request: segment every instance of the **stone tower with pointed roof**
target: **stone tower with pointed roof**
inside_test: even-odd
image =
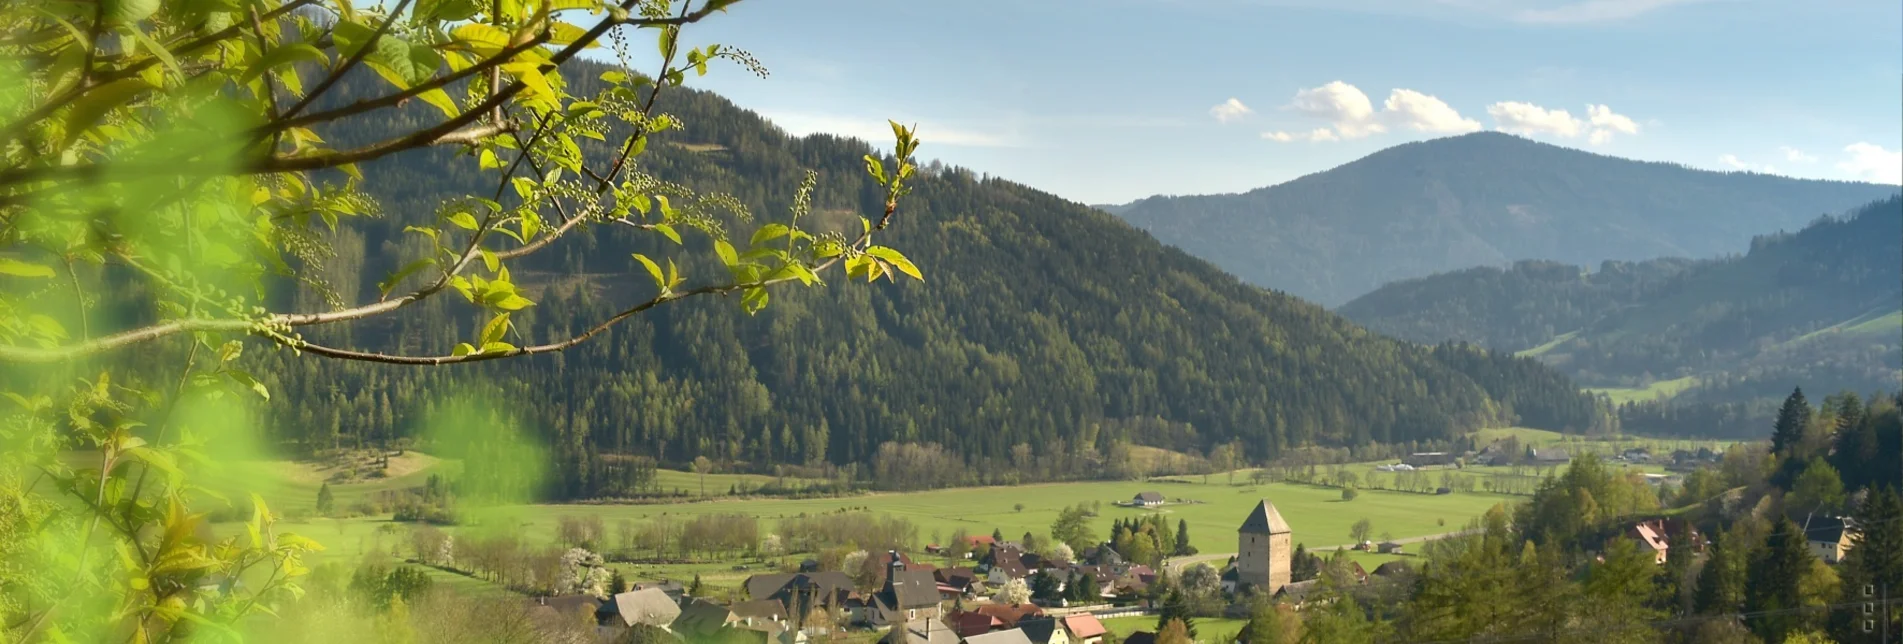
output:
[[[1291,582],[1291,529],[1273,505],[1265,499],[1258,504],[1238,529],[1238,549],[1236,571],[1238,584],[1254,586],[1260,591],[1272,595]]]

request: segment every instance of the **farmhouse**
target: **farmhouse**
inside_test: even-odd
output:
[[[1061,621],[1050,617],[1042,617],[1023,620],[1019,624],[1019,628],[1033,644],[1070,644],[1070,638]]]
[[[660,589],[651,588],[642,590],[626,592],[614,595],[607,604],[619,621],[615,626],[630,627],[640,624],[666,629],[670,628],[675,620],[682,612],[680,607]]]
[[[1852,547],[1856,529],[1854,522],[1844,517],[1815,516],[1807,519],[1804,528],[1812,555],[1830,564],[1839,563]]]
[[[1402,554],[1404,545],[1394,541],[1385,541],[1377,545],[1377,551],[1382,554]]]
[[[1627,529],[1626,536],[1634,541],[1640,551],[1651,554],[1655,564],[1664,564],[1668,559],[1669,542],[1654,526],[1647,523],[1641,522]]]
[[[1146,491],[1137,494],[1131,501],[1131,505],[1142,507],[1151,507],[1163,505],[1165,498],[1161,493],[1153,491]]]
[[[1530,452],[1531,460],[1535,463],[1541,465],[1554,465],[1568,463],[1571,459],[1570,455],[1565,449],[1551,448],[1532,448]]]
[[[743,584],[748,596],[754,600],[767,599],[775,600],[788,607],[794,613],[804,613],[803,608],[828,608],[844,606],[845,600],[854,595],[854,581],[842,572],[828,571],[815,573],[771,574],[755,575],[746,579]]]
[[[1063,618],[1064,627],[1069,633],[1071,644],[1101,644],[1108,631],[1096,617],[1088,613],[1080,613]]]

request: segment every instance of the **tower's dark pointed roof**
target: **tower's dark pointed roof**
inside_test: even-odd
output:
[[[1245,520],[1238,531],[1244,533],[1273,534],[1282,534],[1292,532],[1289,526],[1276,509],[1269,501],[1263,499]]]

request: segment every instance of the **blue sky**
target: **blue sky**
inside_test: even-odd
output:
[[[1895,0],[958,0],[749,0],[686,31],[687,43],[735,45],[756,55],[772,72],[762,80],[730,64],[692,82],[762,113],[791,132],[856,135],[889,147],[888,117],[920,124],[922,156],[989,172],[1086,203],[1119,203],[1151,195],[1238,192],[1318,172],[1399,143],[1482,129],[1506,129],[1543,141],[1631,158],[1670,161],[1717,170],[1745,169],[1804,177],[1903,182],[1903,4]]]

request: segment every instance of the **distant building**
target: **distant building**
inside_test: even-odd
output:
[[[1402,462],[1414,468],[1454,465],[1458,458],[1453,454],[1445,452],[1424,452],[1409,454]]]
[[[1404,545],[1393,541],[1385,541],[1377,545],[1377,551],[1382,554],[1402,554]]]
[[[1080,613],[1063,618],[1064,628],[1069,632],[1070,639],[1072,644],[1100,644],[1108,631],[1094,615],[1087,613]]]
[[[680,606],[664,592],[656,587],[642,590],[626,592],[614,595],[609,601],[613,613],[618,619],[617,626],[626,627],[642,624],[670,630],[674,621],[682,612]]]
[[[1668,541],[1654,526],[1641,522],[1627,529],[1626,536],[1634,541],[1639,550],[1651,554],[1655,564],[1664,564],[1669,558],[1668,552],[1670,545]]]
[[[1163,505],[1165,498],[1161,493],[1153,491],[1146,491],[1136,494],[1132,501],[1132,505],[1140,507],[1151,507]]]
[[[1554,465],[1568,463],[1571,459],[1570,455],[1566,450],[1557,448],[1532,448],[1530,452],[1531,459],[1534,463],[1542,465]]]
[[[1238,552],[1235,571],[1238,585],[1257,586],[1261,591],[1272,595],[1291,582],[1291,528],[1271,503],[1264,498],[1238,528]]]
[[[1854,522],[1844,517],[1813,516],[1807,520],[1804,527],[1809,547],[1813,555],[1830,564],[1839,563],[1852,547],[1856,529]]]
[[[1014,629],[995,631],[968,637],[964,639],[965,644],[1031,644],[1031,641],[1022,630]]]

